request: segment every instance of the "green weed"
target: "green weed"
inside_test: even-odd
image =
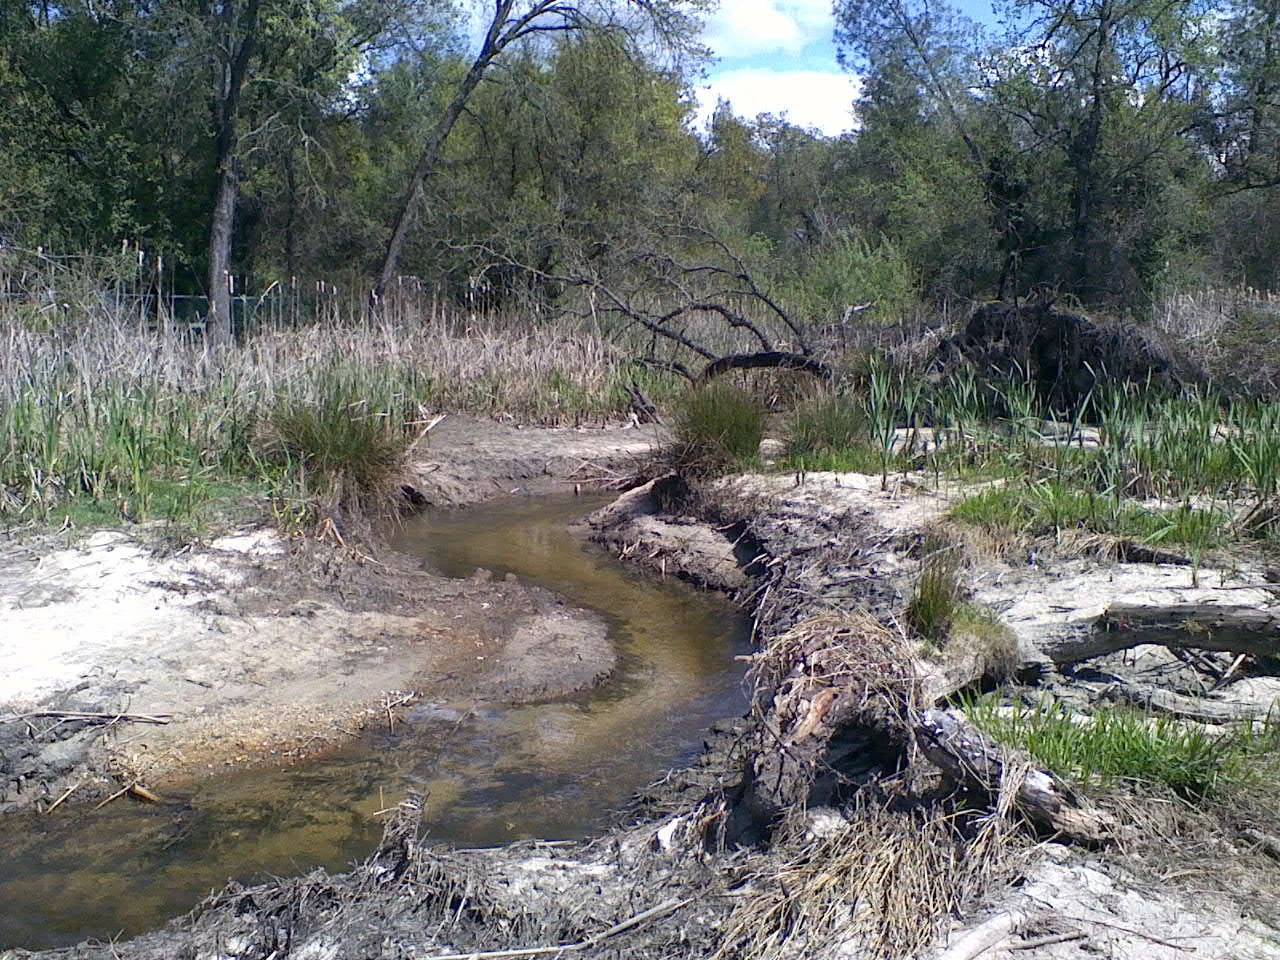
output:
[[[717,473],[733,468],[746,468],[756,463],[764,434],[767,412],[763,403],[750,393],[723,381],[690,388],[676,405],[673,428],[675,437],[674,458],[683,468],[696,473]]]
[[[1134,709],[1102,707],[1087,718],[1076,717],[1062,706],[1042,702],[1033,706],[1000,710],[997,696],[988,696],[964,703],[965,713],[976,726],[1000,742],[1026,750],[1045,767],[1082,785],[1124,783],[1143,786],[1159,785],[1188,800],[1219,798],[1264,776],[1260,761],[1280,744],[1280,728],[1270,725],[1260,733],[1247,723],[1212,735],[1201,726],[1185,724],[1165,716],[1152,716]]]
[[[963,594],[960,582],[961,553],[959,547],[929,536],[923,545],[924,554],[919,575],[914,593],[906,608],[906,618],[915,631],[936,646],[941,646],[949,636],[959,610],[963,604]]]

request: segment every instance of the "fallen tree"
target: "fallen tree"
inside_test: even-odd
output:
[[[1074,664],[1143,644],[1155,644],[1173,648],[1199,649],[1265,657],[1280,656],[1280,614],[1276,610],[1240,605],[1197,604],[1151,605],[1113,603],[1098,619],[1073,623],[1054,628],[1035,638],[1035,643],[1041,653],[1058,666]]]

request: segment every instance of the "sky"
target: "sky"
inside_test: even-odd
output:
[[[718,59],[698,86],[699,120],[706,123],[721,97],[731,102],[735,114],[751,120],[761,113],[785,115],[790,122],[834,137],[852,127],[852,105],[858,90],[858,77],[840,69],[833,40],[834,22],[831,0],[721,0],[720,8],[708,19],[702,39]],[[956,6],[974,18],[989,18],[989,5],[981,0],[964,0]]]

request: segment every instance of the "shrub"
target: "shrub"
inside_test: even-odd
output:
[[[801,316],[816,322],[832,322],[840,319],[848,307],[867,303],[874,304],[864,316],[883,323],[898,323],[919,298],[919,287],[914,270],[901,250],[886,239],[874,244],[858,236],[844,236],[822,244],[805,256],[798,269],[799,273],[792,281],[788,301],[796,306]]]
[[[713,473],[751,465],[757,460],[766,422],[767,412],[763,403],[750,393],[723,381],[692,387],[677,403],[673,426],[675,437],[674,458],[683,469],[696,473]]]

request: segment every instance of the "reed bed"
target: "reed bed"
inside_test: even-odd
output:
[[[1264,399],[1225,400],[1207,388],[1176,394],[1140,384],[1122,384],[1097,391],[1071,420],[1054,419],[1029,384],[1010,382],[998,388],[980,382],[966,369],[936,383],[877,359],[861,379],[812,397],[793,412],[786,466],[793,470],[849,469],[880,472],[886,483],[892,472],[930,475],[938,485],[950,478],[1003,481],[1002,486],[979,494],[957,507],[957,517],[1002,533],[1038,537],[1084,531],[1150,543],[1186,545],[1196,556],[1237,536],[1270,537],[1276,535],[1280,489],[1280,405]]]
[[[640,377],[651,392],[667,388],[661,376],[629,368],[603,336],[569,320],[535,326],[507,317],[405,317],[379,322],[331,322],[257,331],[235,348],[214,352],[186,328],[149,325],[124,317],[92,316],[35,324],[20,310],[0,310],[0,521],[89,523],[160,519],[194,523],[208,518],[212,507],[254,496],[272,504],[281,517],[310,512],[318,495],[349,501],[343,487],[377,485],[360,460],[381,476],[402,457],[432,410],[454,410],[540,423],[560,423],[617,417],[628,408],[624,385]]]

